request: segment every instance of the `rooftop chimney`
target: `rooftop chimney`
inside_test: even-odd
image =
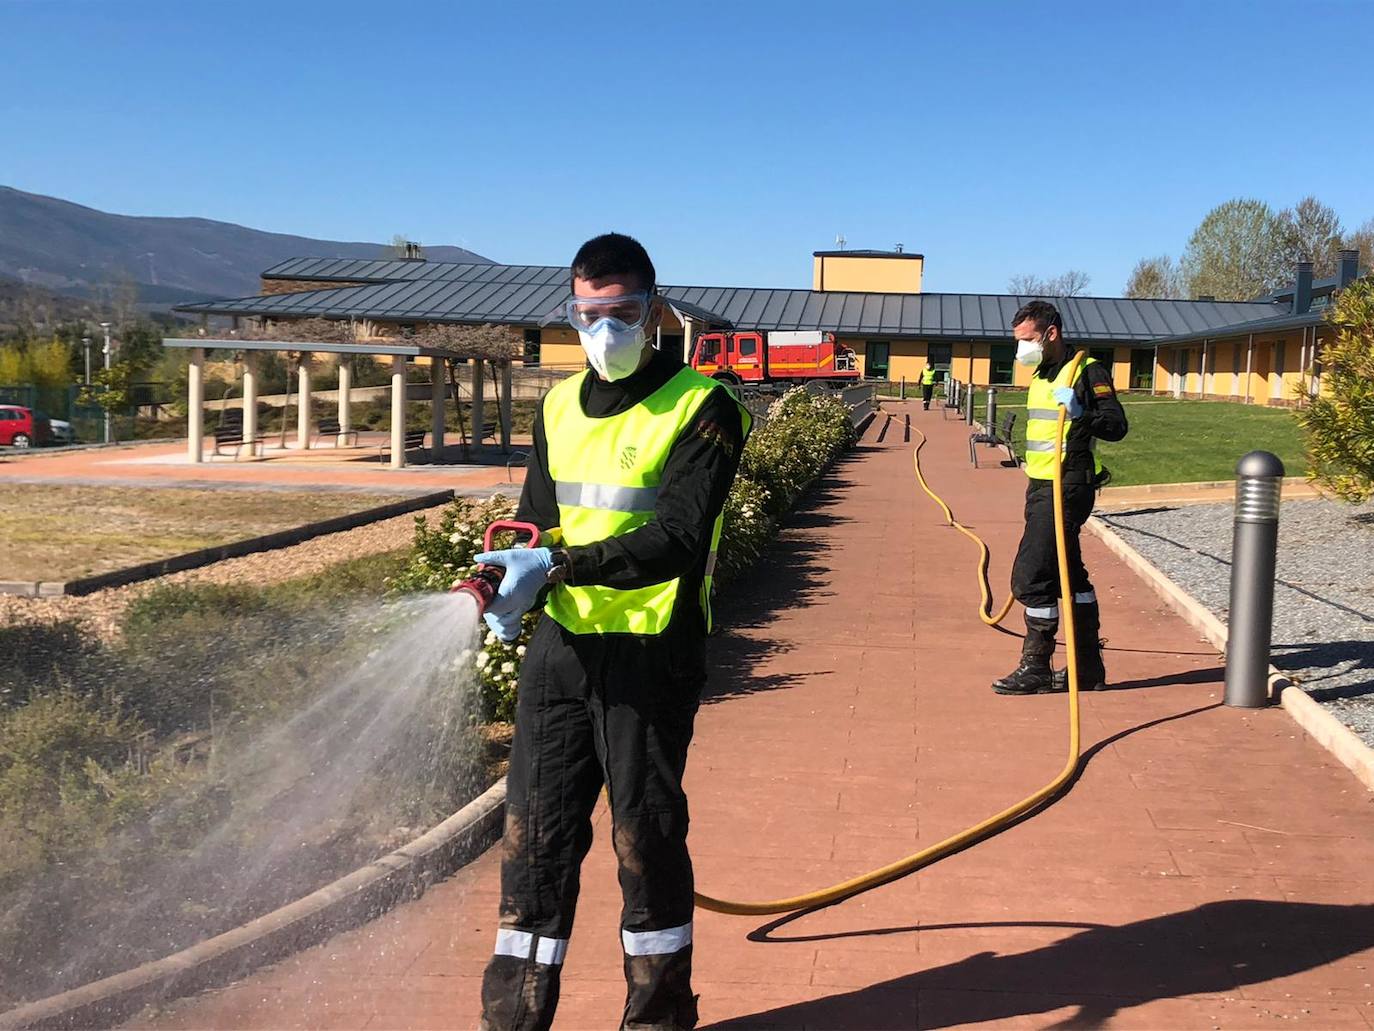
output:
[[[412,241],[406,241],[404,247],[404,260],[415,261],[425,261],[422,249],[420,244]]]
[[[1291,310],[1293,314],[1304,314],[1310,310],[1312,299],[1313,261],[1300,261],[1296,263],[1294,292]]]
[[[1360,253],[1358,249],[1345,249],[1338,252],[1337,289],[1342,289],[1359,276],[1358,272]]]

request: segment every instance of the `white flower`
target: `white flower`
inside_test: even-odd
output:
[[[485,649],[478,654],[476,661],[476,665],[478,669],[485,669],[491,660],[490,654]]]
[[[484,643],[488,646],[494,646],[497,642],[497,637],[494,631],[489,630],[485,636]]]
[[[461,532],[455,532],[449,536],[449,542],[452,544],[459,544],[463,536]]]
[[[504,662],[501,667],[501,672],[504,674],[513,674],[515,670],[515,664],[512,662]]]
[[[523,657],[526,653],[526,646],[520,644],[516,649],[516,653],[518,657]]]

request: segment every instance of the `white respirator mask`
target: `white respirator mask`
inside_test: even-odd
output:
[[[1031,366],[1037,366],[1041,363],[1044,353],[1042,340],[1019,340],[1017,344],[1016,361],[1022,365]]]
[[[607,318],[599,321],[589,330],[579,330],[578,335],[588,361],[592,367],[603,380],[613,382],[623,379],[633,374],[640,367],[646,338],[643,326],[626,327],[617,320]]]

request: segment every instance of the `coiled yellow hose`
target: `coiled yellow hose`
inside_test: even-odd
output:
[[[1027,797],[979,823],[922,850],[873,871],[829,887],[794,897],[755,902],[720,900],[697,892],[695,898],[697,907],[728,915],[766,915],[787,913],[835,902],[881,885],[922,868],[986,838],[1056,795],[1072,779],[1080,760],[1081,743],[1076,638],[1065,536],[1063,500],[1062,449],[1066,411],[1061,405],[1058,416],[1053,482],[1053,501],[1062,614],[1067,654],[1069,717],[1069,746],[1066,764],[1054,779]],[[1009,611],[1014,600],[1010,597],[995,618],[991,613],[991,594],[987,579],[990,552],[984,540],[955,519],[948,505],[929,487],[920,466],[920,452],[927,438],[917,429],[920,440],[913,454],[915,473],[920,486],[943,510],[948,524],[975,542],[981,549],[978,570],[982,598],[979,611],[980,619],[989,626],[998,624]],[[1080,351],[1074,358],[1069,383],[1075,382],[1085,354]]]

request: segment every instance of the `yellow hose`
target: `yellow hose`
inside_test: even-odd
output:
[[[1053,780],[1022,800],[983,821],[918,852],[855,878],[806,894],[768,901],[750,902],[723,900],[697,893],[694,900],[699,908],[730,915],[766,915],[787,913],[831,903],[881,885],[929,865],[950,854],[981,841],[1058,793],[1073,777],[1080,759],[1080,721],[1076,637],[1064,526],[1062,466],[1062,448],[1066,411],[1061,405],[1058,416],[1053,482],[1053,497],[1061,604],[1067,654],[1069,718],[1069,749],[1065,766]],[[990,591],[987,581],[989,548],[976,534],[955,520],[949,506],[928,486],[921,471],[919,454],[927,439],[917,430],[920,440],[913,455],[916,476],[923,490],[944,510],[947,523],[977,543],[980,549],[979,573],[982,595],[979,613],[985,624],[994,625],[1007,615],[1012,603],[1011,598],[995,618],[990,615]],[[1074,383],[1085,356],[1081,351],[1074,358],[1069,383]]]

